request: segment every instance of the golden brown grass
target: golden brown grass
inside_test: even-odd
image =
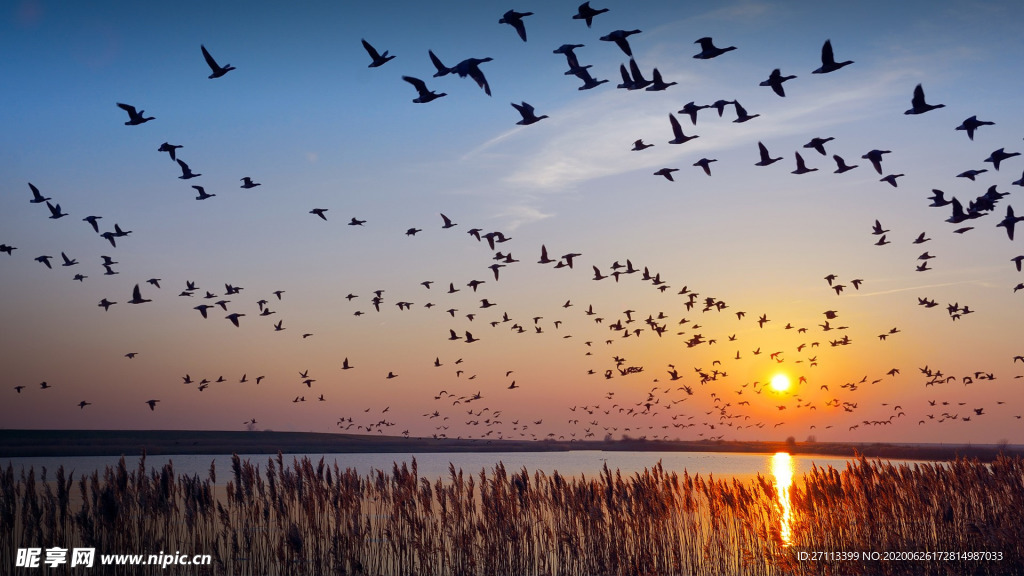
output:
[[[17,547],[94,547],[101,553],[157,553],[161,551],[214,555],[214,566],[180,572],[191,574],[549,575],[789,574],[1011,574],[1024,568],[1024,546],[1019,539],[1024,507],[1024,460],[1003,457],[990,464],[964,459],[942,464],[893,465],[859,458],[843,470],[814,468],[791,486],[793,547],[782,543],[782,511],[773,482],[760,476],[754,481],[720,480],[664,470],[661,464],[626,477],[605,467],[596,477],[565,477],[556,472],[506,471],[503,464],[471,476],[450,466],[447,478],[420,478],[415,461],[367,475],[303,458],[287,464],[280,453],[264,467],[233,457],[230,478],[218,495],[214,466],[206,477],[176,475],[170,463],[147,472],[145,456],[132,471],[122,458],[118,465],[77,479],[78,495],[71,494],[76,481],[60,468],[53,480],[30,469],[16,476],[12,467],[0,472],[0,547],[0,566],[13,567]],[[1003,561],[797,561],[797,552],[808,551],[1002,551]],[[139,574],[138,567],[95,570],[96,574]],[[176,574],[174,567],[150,573]]]

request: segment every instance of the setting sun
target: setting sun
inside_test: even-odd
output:
[[[791,384],[789,378],[784,374],[776,374],[771,380],[770,385],[773,391],[782,392],[788,390]]]

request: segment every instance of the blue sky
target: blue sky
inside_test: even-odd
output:
[[[732,2],[699,9],[666,2],[593,4],[611,9],[589,28],[571,17],[577,4],[525,6],[528,42],[497,21],[510,6],[486,2],[373,6],[323,2],[287,9],[275,3],[65,4],[23,1],[0,15],[5,93],[0,140],[0,242],[18,249],[0,257],[6,400],[0,412],[10,427],[236,429],[249,418],[277,430],[337,431],[336,420],[388,410],[394,424],[377,433],[582,437],[585,430],[642,436],[865,440],[1024,441],[1015,385],[1020,374],[1021,275],[1009,260],[1024,250],[995,225],[1019,196],[1020,157],[1007,159],[999,171],[982,161],[995,149],[1021,150],[1019,6],[1011,2],[802,3]],[[670,408],[605,419],[594,426],[565,425],[573,405],[634,405],[656,387],[666,403],[685,394],[667,380],[670,363],[697,392]],[[424,413],[465,411],[433,399],[442,388],[463,396],[480,391],[508,421],[487,428],[456,422],[443,432]],[[948,209],[927,206],[934,187],[967,203],[993,185],[1010,194],[963,236],[952,232]],[[624,53],[598,37],[618,29],[643,31],[629,38],[636,61],[649,78],[654,67],[676,85],[663,92],[616,90]],[[690,101],[705,104],[736,99],[756,118],[741,125],[703,109],[695,126],[676,113],[693,142],[672,146],[668,116]],[[481,66],[493,90],[489,98],[469,79],[433,76],[428,49],[450,66],[468,57],[494,58]],[[640,319],[665,313],[666,334],[625,338],[606,329],[629,309]],[[630,259],[672,286],[663,293],[634,276],[594,282],[591,272]],[[513,239],[499,248],[521,260],[491,277],[492,252],[465,232],[500,230]],[[584,92],[554,49],[564,43],[585,44],[576,55],[604,85]],[[219,313],[204,321],[194,309],[207,289],[231,301],[229,311],[247,314],[236,329]],[[112,248],[80,219],[91,213],[134,232]],[[772,398],[749,391],[779,371],[808,382]],[[852,65],[828,75],[813,75],[825,39]],[[729,305],[723,312],[686,311],[683,285]],[[837,310],[853,345],[831,347],[837,331],[823,332],[824,310]],[[536,265],[542,243],[553,256],[581,252],[572,271]],[[939,109],[917,116],[903,115],[918,82]],[[420,105],[402,75],[417,76],[446,97]],[[885,148],[884,172],[905,174],[892,189],[860,155]],[[702,35],[738,49],[711,60],[694,60]],[[165,141],[184,146],[176,152],[202,177],[187,181],[158,145]],[[29,181],[71,215],[50,221],[45,205],[30,204]],[[783,99],[759,84],[774,67],[793,75]],[[198,45],[238,69],[211,81]],[[522,100],[550,118],[525,127],[509,103]],[[63,251],[81,264],[48,270],[33,258]],[[972,114],[992,122],[970,139],[953,128]],[[948,401],[959,417],[985,407],[984,416],[946,421],[928,401]],[[156,120],[132,127],[116,102],[134,104]],[[231,380],[201,392],[181,384],[183,375]],[[645,372],[604,380],[617,355]],[[372,69],[360,38],[397,57]],[[822,278],[828,274],[865,283],[837,296]],[[956,385],[925,386],[924,366],[957,377]],[[815,136],[832,138],[825,157],[801,146]],[[758,140],[783,161],[757,168]],[[967,303],[976,313],[952,322],[945,306]],[[890,246],[874,246],[874,219],[889,229]],[[449,329],[474,332],[480,343],[448,342]],[[818,172],[792,176],[796,150]],[[729,373],[701,387],[694,368]],[[119,274],[104,277],[99,255],[114,256]],[[836,175],[833,153],[860,168]],[[124,304],[140,281],[147,305]],[[715,158],[710,178],[692,164],[701,157]],[[898,403],[906,415],[888,426],[862,423],[889,419]],[[525,431],[509,422],[543,419],[550,424]],[[718,343],[688,348],[683,343],[697,333]],[[925,273],[914,271],[925,250],[936,256]],[[380,314],[368,303],[376,289],[386,290]],[[679,168],[673,183],[652,174],[662,167]],[[276,315],[258,318],[260,298],[268,299]],[[193,280],[203,290],[190,298],[177,295]],[[656,146],[642,152],[629,151],[637,137]],[[599,326],[583,312],[589,304],[606,320]],[[195,202],[194,183],[217,196]],[[988,167],[973,183],[955,174]],[[238,189],[243,175],[263,184],[252,190]],[[245,287],[240,295],[222,296],[224,283]],[[120,302],[105,313],[95,305],[102,297]],[[682,411],[698,425],[674,429]],[[997,377],[964,385],[977,370]],[[858,404],[855,413],[828,404],[835,400]],[[296,375],[307,369],[316,382],[307,388]],[[755,351],[784,351],[780,364]],[[933,310],[917,306],[921,296],[940,302]],[[441,211],[459,225],[441,230]],[[238,379],[266,375],[259,387]],[[476,295],[464,284],[486,279]],[[327,207],[326,223],[308,212]],[[345,356],[359,368],[340,372]],[[511,334],[512,322],[533,334]],[[923,231],[932,241],[910,244]],[[144,281],[163,278],[159,291]],[[450,281],[462,291],[443,294]],[[161,399],[154,412],[142,402]]]

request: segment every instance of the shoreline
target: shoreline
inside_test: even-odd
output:
[[[851,457],[862,455],[869,458],[912,460],[948,460],[963,456],[989,462],[1001,454],[1024,455],[1024,446],[872,443],[737,441],[660,441],[635,439],[606,441],[546,441],[410,438],[401,437],[322,433],[255,431],[129,430],[0,430],[0,458],[44,457],[169,455],[264,454],[400,453],[493,452],[546,452],[594,450],[601,451],[764,453],[787,452],[791,454]]]

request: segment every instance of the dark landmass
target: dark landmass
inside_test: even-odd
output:
[[[1010,455],[1024,455],[1024,447],[1001,445],[900,444],[878,443],[702,441],[670,441],[631,439],[604,441],[541,441],[413,438],[343,434],[257,431],[89,430],[0,430],[0,458],[33,457],[142,455],[250,454],[411,453],[470,452],[538,452],[580,450],[628,451],[771,453],[783,451],[793,454],[851,457],[861,455],[871,458],[919,460],[947,460],[963,456],[991,462],[1000,452]]]

